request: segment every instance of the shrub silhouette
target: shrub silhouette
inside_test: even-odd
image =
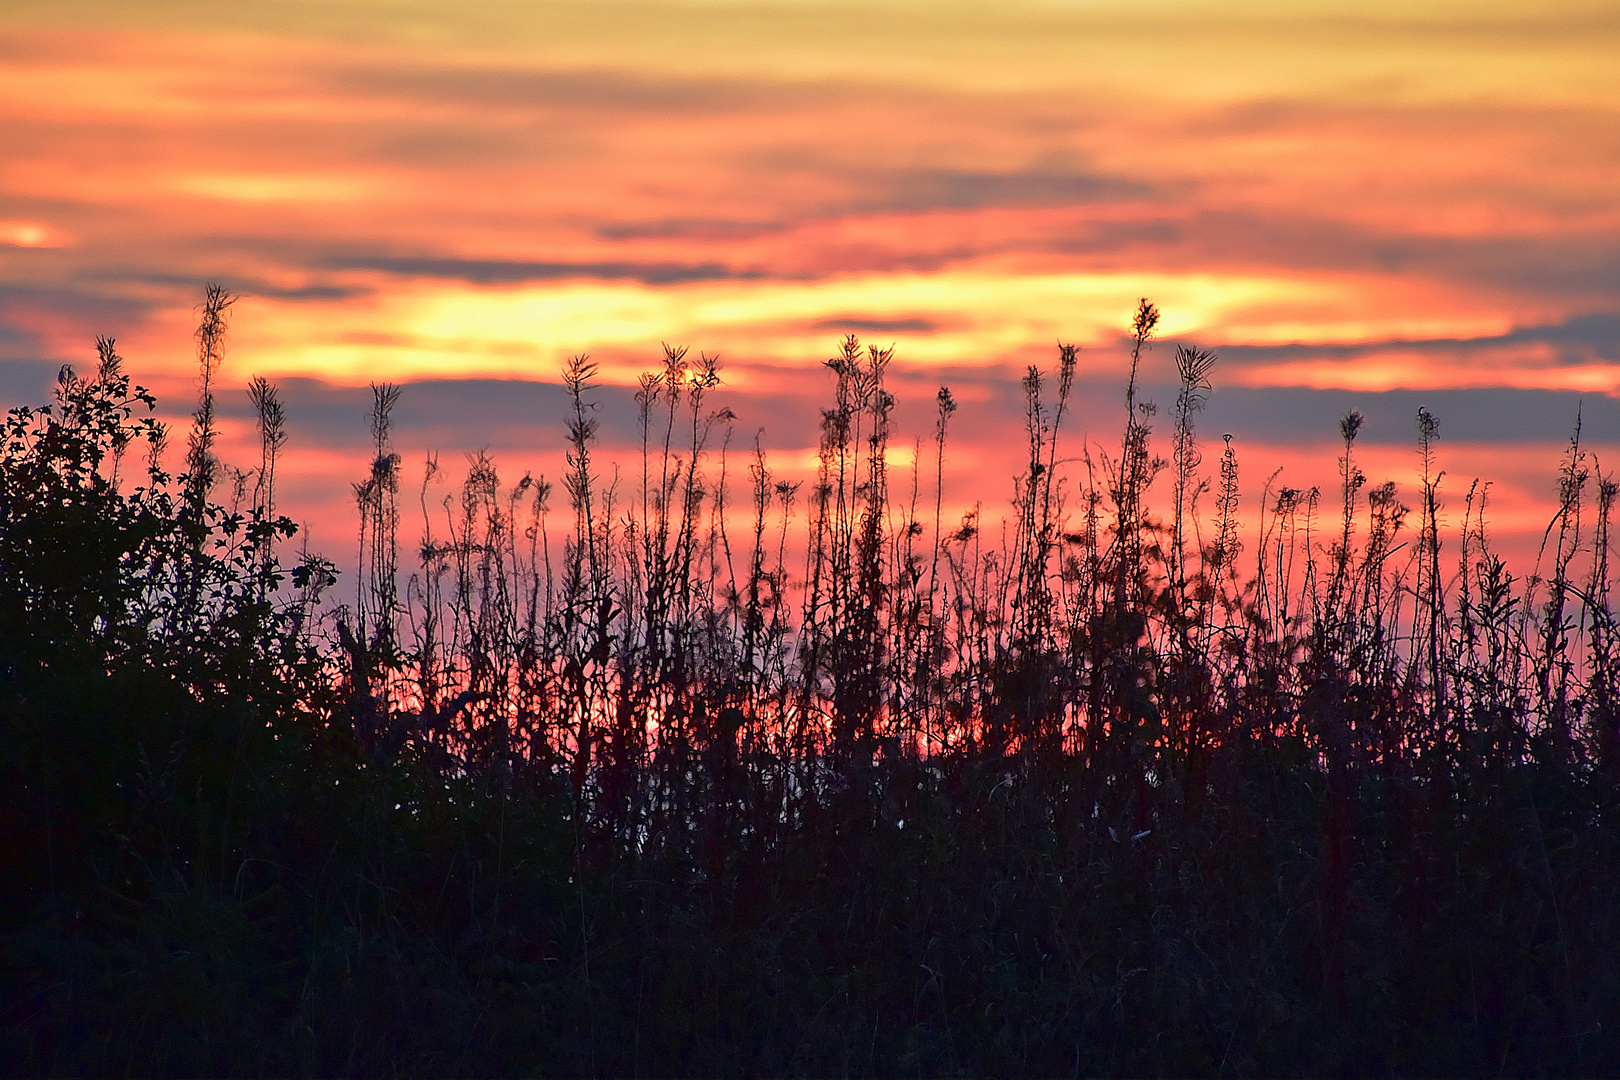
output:
[[[1245,554],[1239,461],[1230,436],[1207,476],[1195,426],[1217,359],[1180,346],[1168,458],[1154,452],[1155,411],[1138,390],[1159,314],[1145,299],[1133,315],[1131,369],[1118,448],[1068,441],[1077,351],[1023,379],[1027,457],[999,536],[975,512],[943,522],[943,478],[956,399],[939,390],[932,476],[891,477],[890,351],[841,343],[809,485],[781,479],[758,442],[738,469],[716,360],[671,347],[638,387],[641,457],[610,480],[598,457],[593,364],[570,362],[564,494],[529,474],[508,485],[483,453],[441,502],[437,458],[424,467],[416,565],[401,566],[405,466],[390,443],[397,387],[374,388],[370,474],[354,487],[360,523],[353,602],[327,607],[332,565],[306,554],[284,571],[273,476],[286,421],[273,385],[253,383],[262,457],[255,470],[229,473],[213,457],[213,384],[231,298],[210,288],[198,336],[201,390],[181,476],[162,472],[163,432],[106,339],[94,379],[64,371],[52,406],[9,413],[0,482],[0,741],[4,757],[6,1059],[19,1072],[288,1073],[1396,1073],[1610,1073],[1616,1064],[1615,651],[1608,592],[1613,481],[1595,473],[1575,428],[1540,570],[1521,580],[1489,549],[1484,485],[1469,489],[1459,538],[1442,536],[1437,419],[1420,410],[1417,533],[1393,483],[1371,486],[1355,460],[1360,414],[1343,419],[1338,514],[1323,510],[1321,493],[1266,484]],[[1149,502],[1161,479],[1170,487],[1168,519]]]

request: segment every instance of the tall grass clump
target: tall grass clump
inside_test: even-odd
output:
[[[564,368],[566,452],[556,479],[504,473],[487,454],[408,465],[392,447],[399,387],[374,386],[352,588],[334,590],[331,564],[304,554],[283,570],[274,474],[288,431],[275,387],[252,382],[261,458],[220,505],[212,398],[231,298],[210,289],[198,331],[200,395],[181,476],[162,471],[165,431],[105,340],[95,378],[64,372],[52,405],[9,413],[0,490],[0,720],[12,865],[4,891],[8,1060],[19,1072],[300,1073],[1610,1073],[1620,1061],[1614,806],[1620,763],[1610,532],[1617,488],[1574,432],[1560,467],[1557,507],[1535,572],[1518,577],[1490,545],[1486,482],[1468,486],[1456,534],[1446,528],[1462,486],[1437,468],[1441,421],[1424,408],[1415,417],[1416,490],[1367,478],[1356,456],[1361,414],[1342,418],[1337,492],[1251,479],[1230,435],[1210,455],[1197,427],[1219,360],[1191,344],[1173,350],[1176,398],[1164,419],[1144,392],[1160,314],[1144,299],[1132,317],[1123,422],[1106,444],[1074,430],[1077,349],[1022,378],[1024,457],[1004,521],[944,513],[956,399],[944,386],[908,476],[893,467],[892,351],[845,338],[830,361],[813,476],[789,479],[724,404],[719,361],[672,345],[639,382],[633,459],[603,459],[596,367],[583,355]]]

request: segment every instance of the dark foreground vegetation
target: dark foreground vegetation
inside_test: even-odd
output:
[[[847,343],[833,362],[818,476],[801,487],[731,443],[713,362],[673,351],[640,388],[643,455],[614,469],[598,461],[589,362],[565,373],[573,408],[562,491],[526,476],[512,485],[481,455],[453,488],[408,488],[388,433],[396,390],[376,388],[374,468],[357,488],[358,578],[337,588],[330,564],[299,551],[274,495],[285,424],[273,386],[254,383],[263,460],[241,473],[216,462],[212,388],[230,297],[211,290],[198,336],[203,389],[178,476],[164,473],[163,433],[106,340],[93,377],[63,372],[53,405],[9,414],[0,471],[0,1062],[21,1074],[1008,1074],[1613,1075],[1620,1067],[1620,759],[1608,533],[1616,488],[1571,440],[1538,573],[1516,578],[1490,550],[1484,485],[1443,488],[1431,458],[1438,422],[1418,414],[1419,490],[1369,485],[1355,463],[1359,415],[1344,418],[1340,489],[1325,494],[1242,481],[1231,442],[1206,465],[1193,428],[1214,357],[1177,348],[1181,393],[1161,417],[1136,392],[1157,314],[1143,302],[1118,436],[1059,445],[1076,356],[1026,380],[1028,459],[1005,524],[942,520],[939,482],[956,404],[940,390],[937,428],[915,471],[890,477],[887,353]]]

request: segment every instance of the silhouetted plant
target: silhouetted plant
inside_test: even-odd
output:
[[[3,890],[7,1059],[17,1071],[485,1073],[1609,1072],[1620,1057],[1611,813],[1620,760],[1610,548],[1616,486],[1571,438],[1541,573],[1517,579],[1489,546],[1486,484],[1470,487],[1455,548],[1445,546],[1434,415],[1420,409],[1417,537],[1395,483],[1370,484],[1354,456],[1362,415],[1342,419],[1337,516],[1319,522],[1321,492],[1270,480],[1244,488],[1232,436],[1206,479],[1194,420],[1211,388],[1214,353],[1178,345],[1170,456],[1157,456],[1142,384],[1159,311],[1143,299],[1129,327],[1130,368],[1119,454],[1069,442],[1077,350],[1023,378],[1026,454],[999,532],[976,506],[954,525],[943,520],[951,391],[936,395],[931,518],[920,442],[908,486],[889,465],[895,403],[885,384],[893,351],[840,342],[810,487],[783,478],[758,439],[738,467],[716,359],[671,346],[638,385],[639,470],[603,467],[593,363],[568,363],[563,520],[544,478],[509,479],[480,451],[453,485],[435,454],[422,467],[420,544],[402,541],[392,385],[373,386],[370,471],[355,488],[359,525],[353,607],[321,608],[332,565],[306,554],[284,572],[275,480],[288,422],[273,385],[251,383],[261,454],[234,507],[217,505],[213,397],[230,295],[210,287],[199,332],[200,398],[179,479],[162,471],[164,433],[107,339],[93,380],[63,371],[52,406],[8,413],[0,476],[0,803],[19,865]],[[1152,512],[1154,482],[1168,468],[1170,517]]]

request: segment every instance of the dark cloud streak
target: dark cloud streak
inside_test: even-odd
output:
[[[1441,353],[1515,346],[1545,345],[1565,364],[1588,363],[1599,359],[1620,360],[1620,312],[1591,312],[1577,315],[1557,323],[1520,327],[1503,334],[1469,338],[1452,337],[1415,339],[1394,338],[1354,343],[1266,345],[1226,345],[1220,350],[1223,358],[1240,364],[1326,358],[1350,360],[1396,349],[1407,351]]]
[[[430,256],[350,255],[329,257],[320,261],[323,269],[347,271],[374,271],[402,277],[420,277],[457,280],[478,285],[501,285],[581,279],[635,281],[650,285],[667,285],[691,282],[764,279],[765,274],[754,270],[734,270],[716,262],[694,264],[605,261],[560,262],[493,259],[472,259]]]

